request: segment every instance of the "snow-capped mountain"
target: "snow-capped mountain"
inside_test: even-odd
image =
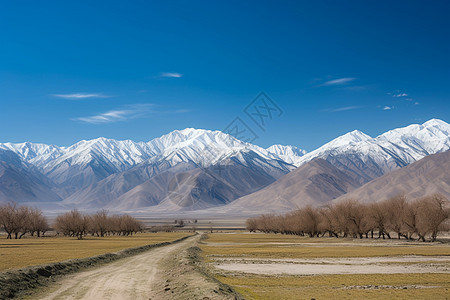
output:
[[[159,138],[154,139],[147,143],[153,152],[158,154],[149,159],[150,163],[163,159],[174,164],[181,162],[191,162],[203,167],[207,167],[215,164],[226,158],[239,152],[251,150],[268,159],[274,158],[273,154],[258,146],[241,141],[230,135],[219,131],[214,131],[188,128],[183,130],[176,130]]]
[[[26,142],[24,143],[16,143],[18,144],[10,143],[0,143],[0,149],[10,150],[18,155],[23,161],[31,164],[41,169],[49,163],[61,156],[64,152],[63,151],[64,148],[58,147],[58,146],[35,143]]]
[[[127,170],[141,163],[154,164],[164,160],[173,166],[182,162],[189,162],[204,167],[210,166],[235,153],[245,150],[252,150],[267,158],[274,158],[273,154],[260,147],[243,142],[227,134],[218,131],[202,130],[188,128],[183,130],[177,130],[148,142],[134,142],[130,140],[120,141],[111,139],[101,138],[87,141],[83,140],[69,147],[61,147],[50,145],[26,143],[15,144],[9,143],[0,144],[0,149],[12,150],[23,160],[37,167],[40,171],[58,184],[70,188],[66,191],[69,195],[76,189],[99,181],[113,174]]]
[[[279,178],[294,168],[275,154],[255,145],[243,142],[223,132],[188,128],[183,130],[177,130],[148,142],[119,141],[111,139],[102,138],[81,141],[69,147],[62,147],[28,143],[14,144],[8,143],[0,144],[0,149],[13,151],[26,163],[34,166],[57,186],[59,194],[69,203],[75,204],[90,203],[104,205],[144,182],[161,173],[170,172],[175,173],[200,168],[206,168],[231,160],[245,168],[253,170],[248,180],[250,186],[245,190],[252,191]],[[266,180],[252,180],[258,172],[266,174]]]
[[[282,145],[276,144],[267,148],[266,150],[275,157],[279,158],[283,160],[288,163],[293,164],[301,157],[307,153],[307,151],[299,148],[295,146],[287,145]]]
[[[62,199],[51,189],[53,188],[52,183],[48,179],[26,163],[22,161],[18,155],[9,150],[0,149],[0,202],[28,202],[51,201],[56,202]]]
[[[190,128],[174,131],[148,142],[120,141],[103,138],[79,142],[69,147],[29,143],[0,143],[3,154],[0,158],[6,171],[13,164],[21,172],[9,172],[7,178],[18,178],[19,174],[28,174],[37,178],[34,182],[42,182],[47,190],[56,191],[64,204],[106,207],[136,208],[142,205],[154,205],[171,202],[169,195],[173,185],[173,179],[177,178],[176,191],[189,191],[189,198],[179,197],[181,202],[185,203],[198,196],[203,206],[224,204],[260,189],[280,178],[295,168],[306,164],[317,158],[323,158],[357,184],[361,185],[386,173],[414,162],[430,154],[442,152],[450,149],[450,125],[443,121],[434,119],[419,125],[413,125],[392,130],[373,138],[357,130],[348,133],[309,153],[294,146],[274,145],[266,149],[237,139],[223,132]],[[133,204],[129,206],[126,199],[132,199]],[[332,184],[331,177],[323,177]],[[181,181],[183,186],[177,186]]]
[[[340,169],[353,173],[354,178],[359,178],[360,183],[365,183],[386,173],[414,162],[430,154],[439,153],[450,149],[450,125],[445,122],[440,120],[433,119],[426,122],[421,125],[415,124],[402,128],[392,130],[373,138],[357,130],[351,132],[337,138],[317,149],[308,153],[292,162],[295,166],[300,166],[316,158],[322,158],[328,161]]]
[[[178,162],[161,160],[153,163],[146,162],[138,165],[126,171],[112,175],[98,182],[76,192],[65,199],[64,203],[70,206],[79,206],[92,208],[97,207],[106,207],[111,210],[119,208],[124,209],[134,209],[140,206],[152,206],[157,205],[164,201],[181,205],[181,209],[190,210],[194,208],[186,204],[195,204],[197,208],[203,208],[228,203],[241,196],[257,191],[285,175],[296,167],[277,159],[267,159],[252,150],[244,150],[239,152],[235,152],[224,158],[217,164],[206,167],[200,167],[192,162]]]
[[[24,161],[37,167],[45,173],[55,177],[60,177],[68,167],[76,165],[85,166],[95,161],[101,162],[105,168],[117,172],[125,170],[147,160],[156,161],[162,159],[171,160],[175,163],[182,161],[187,162],[192,162],[205,167],[218,162],[222,158],[245,149],[255,151],[264,157],[273,158],[276,153],[272,153],[258,146],[243,142],[230,135],[217,131],[188,128],[183,130],[177,130],[147,142],[136,142],[129,140],[120,141],[112,139],[102,138],[87,141],[83,140],[69,147],[60,147],[52,145],[25,143],[14,144],[10,143],[0,143],[0,149],[12,150]]]

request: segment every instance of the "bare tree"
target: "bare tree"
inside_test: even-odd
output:
[[[378,233],[378,238],[382,237],[384,240],[386,235],[390,239],[391,237],[389,233],[388,226],[389,215],[386,210],[386,206],[384,202],[378,202],[368,205],[370,206],[366,208],[368,216],[369,227],[374,228],[372,229],[377,229]]]
[[[65,235],[76,237],[81,240],[87,232],[89,223],[89,217],[82,214],[77,210],[75,209],[71,211],[59,216],[56,218],[54,226],[57,231]]]
[[[251,232],[255,232],[258,229],[257,224],[257,220],[258,222],[257,218],[250,218],[246,220],[246,229]]]
[[[260,231],[266,233],[276,233],[302,235],[313,237],[324,236],[327,232],[330,236],[341,237],[352,237],[357,238],[369,237],[374,238],[374,232],[378,232],[378,238],[391,238],[390,232],[395,231],[399,240],[401,236],[410,239],[416,236],[423,242],[429,236],[431,241],[435,241],[439,232],[450,228],[448,222],[450,214],[450,202],[441,195],[435,195],[408,202],[403,194],[378,203],[364,204],[354,200],[347,200],[320,208],[314,208],[310,206],[281,215],[268,214],[248,219],[246,224],[249,231]]]
[[[12,239],[12,235],[16,239],[22,238],[30,229],[30,219],[29,208],[25,206],[19,206],[15,203],[9,203],[1,207],[0,219],[3,228],[7,234],[7,239]]]
[[[14,232],[16,225],[16,213],[17,207],[16,203],[8,203],[8,204],[1,206],[0,207],[0,222],[1,226],[3,229],[7,234],[7,239],[12,239],[12,233]]]
[[[92,233],[98,235],[96,236],[104,237],[106,233],[110,230],[110,222],[107,210],[102,210],[96,213],[97,214],[92,215],[91,220],[90,230]]]
[[[29,227],[31,236],[32,236],[36,233],[38,237],[45,234],[45,232],[49,230],[49,226],[47,220],[43,215],[41,210],[37,208],[30,208],[29,211]]]
[[[399,240],[402,236],[408,239],[407,228],[405,221],[406,213],[408,209],[408,205],[406,197],[403,193],[399,195],[391,198],[383,202],[383,206],[388,218],[387,222],[387,226],[390,231],[397,233],[397,237]]]
[[[436,241],[438,233],[442,228],[441,226],[444,222],[449,216],[448,200],[441,195],[437,194],[431,196],[420,199],[416,202],[418,208],[417,217],[417,229],[420,239],[424,241],[426,236],[426,235],[430,235],[431,241]]]

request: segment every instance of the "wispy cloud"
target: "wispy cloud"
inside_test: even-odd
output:
[[[321,84],[321,86],[338,86],[347,84],[357,79],[355,78],[350,77],[346,77],[344,78],[340,78],[327,81]]]
[[[345,107],[334,108],[326,109],[323,111],[332,112],[339,112],[353,110],[363,108],[360,106],[347,106]]]
[[[93,115],[91,116],[74,118],[73,120],[93,124],[100,124],[111,123],[121,121],[125,121],[145,116],[152,111],[153,104],[147,104],[134,104],[125,106],[121,109],[111,110]]]
[[[384,106],[383,109],[384,111],[389,110],[391,110],[395,107],[391,106]]]
[[[164,72],[160,74],[160,77],[173,78],[181,78],[183,75],[181,73],[171,72]]]
[[[111,123],[130,120],[156,114],[160,115],[165,114],[174,114],[187,113],[191,111],[190,109],[183,109],[163,110],[155,104],[147,103],[141,103],[137,104],[132,104],[128,105],[112,110],[110,110],[93,115],[84,117],[73,118],[72,120],[91,124],[102,124]]]
[[[71,99],[77,99],[96,98],[108,98],[112,96],[105,95],[101,93],[73,93],[71,94],[53,94],[52,96],[60,98]]]
[[[392,94],[393,97],[406,97],[409,95],[406,93],[399,93],[395,94]]]
[[[87,117],[81,117],[75,119],[86,123],[97,124],[108,123],[126,120],[129,115],[130,115],[129,111],[125,110],[111,110],[113,111],[108,111],[100,114]]]
[[[400,90],[396,90],[395,92],[388,92],[387,94],[395,98],[400,98],[408,97],[406,100],[410,101],[412,100],[407,93]]]

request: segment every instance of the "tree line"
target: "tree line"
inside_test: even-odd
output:
[[[45,234],[50,228],[46,218],[43,215],[41,210],[36,208],[32,208],[25,206],[19,206],[14,203],[9,203],[4,205],[0,205],[0,228],[4,230],[7,235],[7,239],[13,239],[11,238],[19,239],[23,237],[26,233],[30,233],[33,237],[36,233],[38,237]]]
[[[94,214],[90,215],[83,214],[77,210],[73,210],[57,217],[55,221],[54,228],[58,234],[62,234],[66,236],[76,237],[80,239],[89,234],[98,236],[99,237],[103,237],[107,235],[118,235],[129,236],[143,230],[142,224],[135,218],[127,214],[121,215],[114,215],[110,216],[106,210],[102,210]]]
[[[142,224],[135,218],[126,214],[122,215],[109,215],[107,211],[103,210],[91,215],[81,213],[77,210],[73,210],[58,216],[53,224],[53,229],[59,234],[66,236],[76,237],[80,239],[89,234],[101,237],[108,235],[124,235],[128,236],[143,230]],[[7,235],[7,239],[19,239],[28,233],[32,236],[37,235],[38,237],[42,236],[51,229],[50,225],[40,209],[12,203],[0,205],[0,229],[3,229]]]
[[[321,237],[325,236],[334,237],[373,238],[400,238],[436,241],[439,232],[448,231],[450,227],[449,221],[450,211],[450,202],[442,195],[437,194],[410,201],[404,195],[400,195],[381,202],[365,204],[355,200],[348,200],[316,208],[310,206],[282,215],[267,214],[248,219],[245,224],[249,232],[256,232],[289,234],[313,237]]]

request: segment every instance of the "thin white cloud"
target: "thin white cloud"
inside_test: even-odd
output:
[[[415,105],[419,105],[419,102],[416,101],[414,104]]]
[[[60,98],[71,99],[77,99],[96,98],[108,98],[112,96],[105,95],[100,93],[74,93],[72,94],[53,94],[52,96]]]
[[[183,75],[181,73],[171,72],[164,72],[160,74],[160,77],[173,78],[181,78]]]
[[[346,106],[348,107],[343,107],[330,109],[326,109],[325,111],[332,112],[339,112],[352,110],[359,109],[362,107],[360,106]]]
[[[391,106],[384,106],[383,110],[386,110],[384,111],[389,110],[391,110],[395,107]]]
[[[111,110],[93,115],[84,117],[73,118],[72,120],[91,124],[101,124],[112,123],[122,121],[126,121],[147,116],[150,114],[172,114],[187,113],[191,111],[190,109],[163,110],[155,110],[156,105],[149,103],[140,103],[138,104],[133,104],[124,106],[118,109]]]
[[[111,110],[91,116],[74,118],[73,120],[91,124],[100,124],[111,123],[121,121],[125,121],[141,117],[151,112],[151,107],[153,107],[153,104],[147,104],[138,104],[128,105],[120,109],[115,110]]]
[[[398,94],[394,94],[391,96],[396,97],[406,97],[409,95],[406,93],[396,93]]]
[[[118,110],[114,111],[110,111],[96,115],[91,116],[87,117],[81,117],[75,119],[86,123],[95,124],[109,123],[114,122],[126,120],[127,115],[129,115],[129,112],[125,110]]]
[[[344,85],[349,83],[355,80],[356,80],[356,78],[348,77],[344,78],[340,78],[332,80],[327,81],[322,84],[322,86],[335,86]]]

